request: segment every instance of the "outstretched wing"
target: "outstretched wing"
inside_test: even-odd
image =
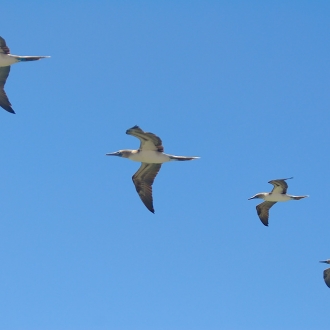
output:
[[[277,203],[275,202],[266,201],[256,206],[257,213],[260,219],[265,226],[268,226],[269,213],[269,209],[275,204]]]
[[[327,286],[330,288],[330,268],[326,269],[325,269],[323,273],[324,280]]]
[[[13,113],[15,113],[11,106],[11,104],[4,90],[4,86],[5,84],[10,71],[10,66],[6,66],[4,67],[0,67],[0,106],[6,110],[7,111]]]
[[[132,179],[134,183],[136,190],[145,206],[154,214],[153,202],[152,191],[152,185],[156,176],[161,168],[161,164],[142,163],[138,171],[133,175]]]
[[[5,54],[10,54],[10,51],[6,44],[5,40],[1,37],[0,38],[0,53]]]
[[[288,186],[285,180],[291,179],[294,177],[289,177],[291,178],[282,179],[278,179],[269,181],[268,183],[272,184],[274,187],[271,193],[286,194]]]
[[[140,141],[141,142],[140,146],[140,150],[150,150],[162,152],[164,151],[164,149],[162,145],[162,142],[160,138],[154,134],[149,132],[144,132],[140,127],[136,126],[134,126],[126,131],[126,134],[131,135],[137,137]]]

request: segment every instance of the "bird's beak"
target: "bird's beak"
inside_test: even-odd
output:
[[[318,261],[321,263],[327,263],[327,261]]]
[[[117,151],[118,152],[108,153],[105,155],[109,156],[121,156],[122,155],[121,152]]]

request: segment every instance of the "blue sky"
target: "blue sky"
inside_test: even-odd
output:
[[[322,273],[326,265],[317,262],[330,257],[328,204],[330,179],[329,171],[330,113],[329,81],[330,73],[329,53],[330,5],[329,1],[189,1],[68,1],[64,3],[33,1],[4,1],[1,34],[14,55],[51,55],[50,59],[13,65],[5,89],[17,115],[0,110],[1,163],[0,280],[0,328],[10,330],[61,329],[65,330],[110,329],[118,330],[281,329],[321,329],[328,323],[330,291],[323,282]],[[154,183],[154,214],[150,213],[141,202],[130,179],[140,165],[125,159],[105,157],[105,153],[139,146],[139,140],[125,134],[125,130],[135,125],[161,136],[166,153],[201,157],[198,161],[165,163]],[[254,208],[259,201],[247,199],[256,193],[271,190],[268,180],[291,176],[288,193],[311,196],[307,199],[278,204],[271,209],[269,227],[262,226]]]

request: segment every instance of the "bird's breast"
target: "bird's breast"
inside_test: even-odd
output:
[[[143,151],[143,150],[136,153],[131,154],[129,158],[130,159],[134,161],[145,163],[154,163],[159,164],[170,161],[170,158],[166,155],[160,152],[156,151],[149,151],[151,150]]]
[[[10,66],[11,65],[18,62],[18,60],[13,56],[6,54],[4,54],[0,53],[0,67]]]
[[[291,199],[288,195],[284,194],[279,194],[274,193],[267,195],[264,199],[265,201],[278,202],[282,202],[289,201]]]

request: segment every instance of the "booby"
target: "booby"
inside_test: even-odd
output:
[[[47,58],[51,56],[22,56],[14,55],[10,54],[10,51],[6,44],[5,40],[0,36],[0,106],[7,111],[14,114],[15,113],[11,106],[11,104],[4,90],[4,86],[8,77],[10,70],[11,65],[19,62],[39,60],[43,58]]]
[[[268,226],[269,213],[269,209],[277,202],[283,202],[291,200],[299,200],[308,197],[308,195],[300,196],[289,195],[286,193],[288,186],[285,180],[292,179],[293,177],[288,178],[272,180],[268,182],[274,186],[273,190],[269,193],[259,193],[255,195],[248,199],[248,200],[260,198],[266,201],[256,206],[257,213],[260,219],[265,226]]]
[[[105,154],[108,156],[118,156],[142,163],[138,171],[133,175],[132,179],[135,186],[136,190],[144,204],[150,212],[154,213],[152,190],[152,185],[156,176],[158,173],[163,163],[171,161],[184,161],[197,159],[201,157],[176,156],[164,153],[164,149],[160,138],[154,134],[149,132],[144,132],[139,126],[134,126],[126,131],[126,134],[134,136],[140,140],[140,148],[137,150],[129,150],[131,149],[120,150],[116,152]]]
[[[326,269],[325,269],[323,273],[323,277],[326,285],[330,288],[330,268]],[[330,264],[330,259],[322,261],[319,262],[321,263],[325,263]]]

